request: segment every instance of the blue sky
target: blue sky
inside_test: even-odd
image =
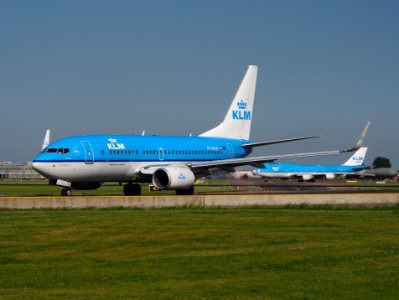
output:
[[[376,156],[386,156],[399,169],[398,111],[399,105],[399,1],[290,1],[0,1],[0,134],[1,138],[0,159],[21,162],[29,161],[38,153],[46,129],[51,128],[53,139],[79,134],[112,133],[140,134],[144,129],[148,134],[169,135],[199,134],[219,124],[249,64],[259,65],[258,81],[251,138],[257,141],[307,135],[323,135],[320,139],[259,148],[254,155],[340,149],[352,145],[367,120],[372,122],[366,141],[369,151],[366,163],[370,164]],[[338,156],[297,160],[306,163],[340,163],[348,158]]]

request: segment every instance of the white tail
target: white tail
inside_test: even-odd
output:
[[[253,108],[257,75],[257,66],[250,65],[231,104],[229,109],[222,123],[210,130],[201,134],[200,136],[211,137],[221,137],[244,140],[249,140],[250,135],[251,123],[253,115]]]
[[[363,164],[367,151],[368,148],[366,147],[361,147],[343,164],[346,166],[359,166]]]

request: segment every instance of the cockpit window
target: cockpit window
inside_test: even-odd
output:
[[[54,153],[65,154],[69,152],[70,151],[69,148],[46,148],[41,152],[46,153]]]

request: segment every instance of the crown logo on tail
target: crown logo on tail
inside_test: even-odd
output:
[[[247,105],[247,104],[242,98],[238,103],[237,101],[237,105],[239,109],[245,110]]]

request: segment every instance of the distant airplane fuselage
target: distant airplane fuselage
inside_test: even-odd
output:
[[[266,163],[264,168],[259,168],[253,171],[254,173],[263,177],[276,178],[295,178],[307,181],[317,178],[333,179],[340,175],[344,176],[358,172],[365,168],[363,164],[367,151],[367,147],[360,147],[343,165],[305,165],[297,164],[275,163]]]

